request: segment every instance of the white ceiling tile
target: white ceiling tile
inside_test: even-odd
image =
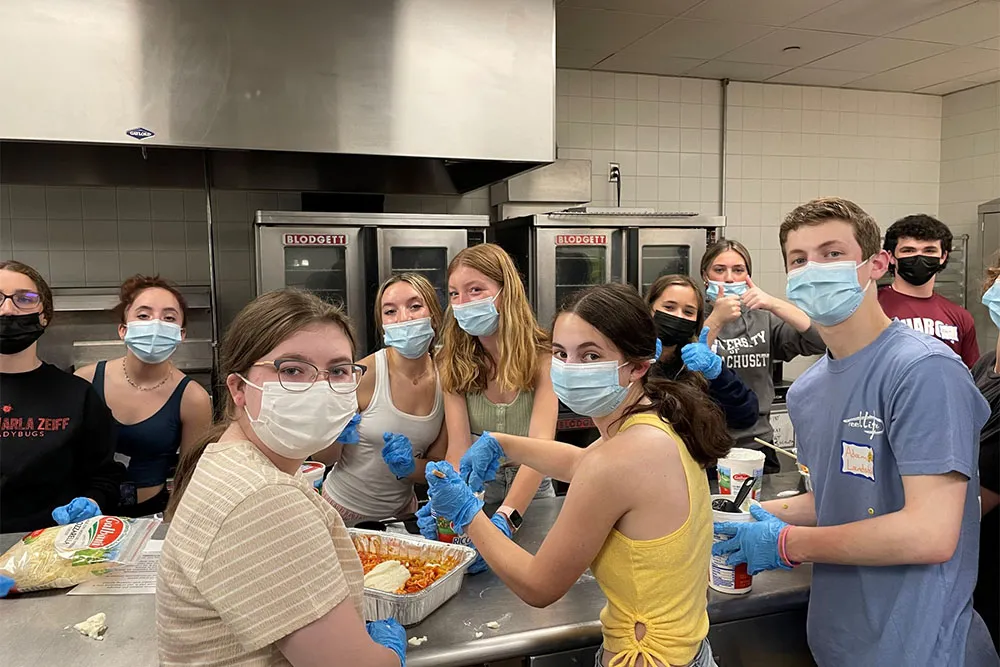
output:
[[[937,95],[945,95],[967,89],[976,87],[982,84],[976,82],[963,80],[957,80],[938,84],[920,89],[919,92],[922,93]]]
[[[810,63],[809,67],[872,73],[876,73],[939,54],[950,48],[941,44],[886,38],[877,38]]]
[[[561,6],[557,9],[556,19],[557,45],[562,48],[604,52],[609,55],[634,41],[652,30],[667,20],[667,18],[600,10],[569,8]]]
[[[1000,80],[1000,67],[974,74],[966,75],[962,78],[979,84],[991,83]]]
[[[899,91],[908,92],[921,89],[929,85],[927,77],[916,73],[902,72],[898,69],[865,77],[845,84],[846,87],[882,91]]]
[[[816,86],[829,86],[838,87],[862,77],[864,74],[852,71],[816,69],[808,67],[802,67],[787,71],[769,79],[768,83],[783,83]]]
[[[993,1],[984,2],[980,1],[920,22],[893,33],[893,37],[962,46],[972,44],[1000,35],[1000,3]]]
[[[581,49],[570,49],[557,47],[556,52],[556,67],[562,68],[589,69],[606,57],[608,53]]]
[[[810,15],[792,24],[797,27],[864,35],[880,36],[968,4],[971,0],[839,0],[841,1]]]
[[[778,65],[782,65],[787,69],[805,64],[865,41],[863,37],[828,32],[788,29],[779,29],[724,54],[725,61]],[[799,46],[797,50],[785,52],[784,47]]]
[[[632,72],[642,74],[671,75],[675,76],[684,74],[704,61],[703,59],[677,58],[666,57],[662,58],[652,58],[644,54],[629,53],[623,51],[608,58],[595,67],[595,69],[608,71],[623,72]]]
[[[768,33],[772,29],[762,26],[723,22],[715,22],[692,20],[682,18],[673,20],[635,42],[625,49],[621,53],[642,53],[648,58],[670,57],[712,59],[735,47]]]
[[[775,65],[713,60],[691,69],[687,74],[691,76],[716,79],[721,79],[725,78],[743,81],[762,81],[778,74],[784,70],[783,66]]]
[[[996,50],[1000,50],[1000,36],[998,36],[973,45],[979,48],[986,48]]]
[[[697,4],[701,0],[564,0],[558,4],[563,7],[591,8],[663,16],[678,16]]]
[[[752,2],[745,0],[706,0],[687,13],[684,18],[695,18],[708,20],[737,22],[782,27],[812,13],[835,3],[838,0],[770,0],[766,2]]]
[[[908,64],[890,71],[908,74],[918,74],[930,79],[924,86],[951,80],[961,79],[968,75],[980,73],[1000,66],[1000,59],[995,51],[987,49],[980,49],[972,47],[961,47],[923,60]]]

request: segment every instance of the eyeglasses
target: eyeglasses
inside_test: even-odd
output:
[[[273,361],[261,361],[252,365],[273,368],[277,372],[279,384],[287,391],[299,393],[306,391],[314,385],[321,375],[325,375],[330,388],[335,392],[344,394],[355,392],[361,378],[367,370],[365,366],[357,364],[343,364],[337,365],[327,370],[321,370],[314,365],[305,361],[292,359],[278,359]]]
[[[21,289],[16,291],[12,294],[8,294],[0,292],[0,306],[1,308],[8,298],[19,310],[27,310],[36,306],[40,303],[41,299],[40,295],[35,292]]]

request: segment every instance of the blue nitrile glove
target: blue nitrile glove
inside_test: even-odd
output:
[[[485,482],[494,480],[499,467],[500,460],[504,453],[496,438],[485,430],[460,459],[460,476],[470,487],[475,492],[482,492],[485,487]]]
[[[755,521],[746,523],[728,522],[718,522],[714,524],[714,533],[731,536],[729,540],[714,544],[712,548],[713,555],[718,556],[729,554],[726,564],[733,565],[747,563],[747,570],[752,576],[764,571],[778,569],[791,569],[792,565],[782,559],[779,552],[779,536],[787,524],[757,505],[752,505],[750,511]]]
[[[432,516],[432,512],[431,503],[428,501],[425,505],[418,509],[415,514],[417,518],[417,524],[422,536],[431,540],[436,540],[438,535],[436,518]]]
[[[383,435],[384,445],[381,454],[390,471],[399,479],[403,479],[413,473],[415,469],[415,464],[411,442],[405,435],[386,432]]]
[[[499,513],[495,513],[490,521],[501,530],[508,539],[512,539],[512,534],[510,526],[507,520]],[[477,550],[477,557],[467,570],[469,574],[478,574],[489,569],[485,560]]]
[[[4,575],[0,575],[0,598],[6,597],[11,590],[15,585],[15,580],[9,577]]]
[[[712,351],[707,344],[707,338],[709,331],[709,327],[705,326],[700,334],[698,342],[686,344],[681,351],[682,360],[689,370],[702,373],[704,377],[710,380],[714,380],[720,375],[722,368],[722,358]]]
[[[55,508],[52,512],[52,518],[59,525],[64,525],[81,521],[100,515],[101,513],[100,507],[91,499],[83,497],[76,497],[69,504]]]
[[[358,444],[360,440],[359,434],[357,428],[361,420],[361,414],[355,414],[351,419],[348,424],[337,438],[336,442],[343,444]]]
[[[406,657],[406,647],[407,643],[406,632],[402,625],[396,619],[391,619],[366,622],[366,630],[373,641],[395,652],[399,658],[401,667],[405,667]]]
[[[434,512],[439,516],[447,518],[459,532],[464,533],[466,528],[484,505],[483,500],[476,497],[471,489],[459,476],[449,462],[442,461],[427,464],[425,476],[428,482],[429,488],[428,493],[433,504]],[[435,475],[435,471],[443,473],[446,478],[441,478]]]
[[[662,354],[663,346],[662,341],[657,338],[656,340],[654,360],[659,360]]]

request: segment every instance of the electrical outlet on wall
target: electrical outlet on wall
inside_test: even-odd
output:
[[[621,173],[620,164],[617,162],[609,162],[608,183],[614,183],[619,182],[621,177]]]

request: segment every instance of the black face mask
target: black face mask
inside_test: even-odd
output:
[[[33,313],[22,315],[0,315],[0,354],[8,355],[20,353],[37,341],[44,332],[44,328],[41,323],[39,313]]]
[[[691,342],[697,332],[697,322],[672,315],[662,311],[657,311],[654,315],[654,321],[656,328],[657,336],[665,347],[685,344]]]
[[[896,259],[896,272],[907,282],[915,286],[920,286],[925,284],[937,273],[941,270],[941,258],[931,256],[915,255]]]

